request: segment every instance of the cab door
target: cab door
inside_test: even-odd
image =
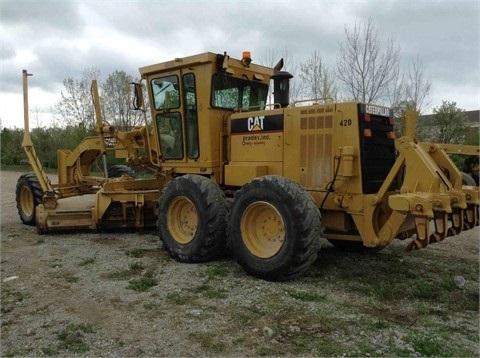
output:
[[[160,75],[151,80],[151,91],[153,99],[154,119],[158,134],[160,150],[163,160],[177,160],[197,159],[199,155],[198,120],[196,86],[194,74],[190,72],[183,74],[181,70],[174,73]]]
[[[180,81],[180,72],[167,75],[163,74],[152,79],[150,83],[152,93],[154,113],[153,120],[155,122],[158,133],[158,137],[161,154],[163,160],[180,160],[184,158],[183,131],[182,101]]]

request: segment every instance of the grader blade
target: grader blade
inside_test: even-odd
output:
[[[92,229],[94,225],[92,217],[92,209],[94,205],[94,195],[86,195],[58,201],[56,206],[50,208],[46,205],[37,205],[36,212],[37,221],[36,225],[38,233],[44,233],[54,231]]]

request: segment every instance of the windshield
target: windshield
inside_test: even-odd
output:
[[[268,92],[268,85],[243,79],[236,78],[220,73],[213,75],[212,97],[212,106],[217,108],[232,109],[236,109],[252,107],[258,107],[251,110],[253,110],[265,105]]]

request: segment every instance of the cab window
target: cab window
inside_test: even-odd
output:
[[[188,73],[183,76],[184,100],[185,106],[186,128],[187,156],[190,158],[195,159],[199,157],[198,132],[198,123],[196,95],[196,88],[195,77],[193,73]]]
[[[171,76],[160,77],[152,80],[151,84],[152,92],[154,100],[156,110],[168,109],[179,108],[180,104],[179,90],[178,81],[178,77],[175,75],[169,75]]]
[[[261,106],[265,105],[268,92],[268,85],[243,79],[227,76],[222,73],[218,73],[213,76],[212,94],[211,98],[212,106],[217,108],[232,109],[236,109]],[[259,108],[251,108],[255,110]]]
[[[180,112],[172,112],[170,113],[160,113],[156,115],[157,126],[159,134],[160,146],[162,156],[166,159],[179,159],[183,158],[182,128]]]

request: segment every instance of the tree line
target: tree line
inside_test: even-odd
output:
[[[294,75],[291,84],[291,102],[309,99],[315,102],[353,100],[384,105],[393,108],[396,121],[396,130],[401,136],[403,116],[406,110],[415,110],[420,119],[417,124],[417,135],[419,139],[443,143],[479,144],[478,131],[470,131],[466,114],[452,101],[443,101],[439,107],[433,109],[433,115],[428,120],[422,119],[422,115],[430,103],[431,81],[426,74],[426,68],[419,56],[412,60],[402,72],[400,65],[400,46],[391,38],[381,41],[373,21],[370,19],[363,23],[355,23],[352,28],[345,27],[345,40],[340,43],[335,65],[328,66],[317,49],[306,60],[297,64],[292,53],[285,49],[282,54],[267,48],[257,63],[272,67],[280,57],[284,57],[285,69]],[[131,109],[131,83],[139,80],[123,71],[116,70],[107,76],[106,81],[100,82],[100,71],[95,68],[89,68],[84,70],[80,79],[69,77],[63,80],[64,88],[61,92],[59,101],[52,110],[53,116],[51,125],[47,128],[34,128],[31,134],[38,153],[48,166],[56,167],[56,148],[74,149],[86,135],[94,135],[95,117],[91,94],[91,81],[96,80],[100,85],[101,109],[104,119],[119,130],[128,130],[135,126],[144,125],[143,113]],[[13,129],[3,128],[1,132],[1,163],[5,165],[18,164],[25,156],[21,147],[23,129]]]

